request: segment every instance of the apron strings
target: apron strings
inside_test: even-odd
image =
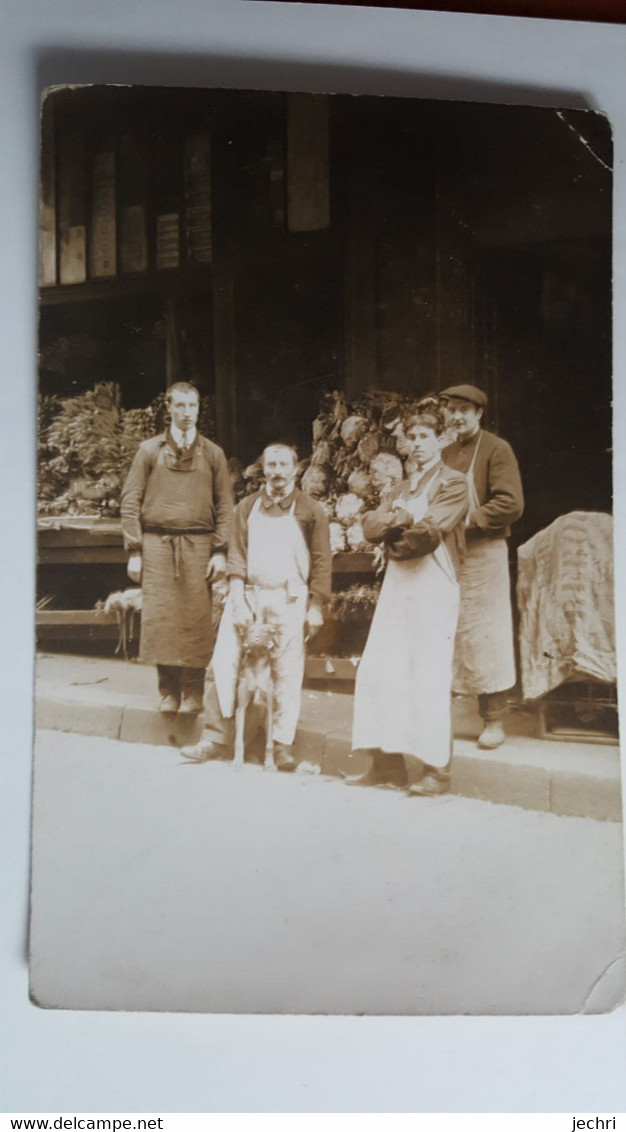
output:
[[[182,562],[183,549],[183,543],[186,542],[193,545],[192,540],[187,534],[169,534],[162,536],[162,543],[171,543],[173,552],[174,572],[174,576],[177,581],[180,576],[180,570]]]

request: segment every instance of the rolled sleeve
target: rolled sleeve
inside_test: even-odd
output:
[[[469,493],[466,478],[458,476],[453,480],[445,481],[439,486],[423,520],[404,530],[398,539],[391,544],[390,549],[392,556],[403,557],[422,557],[434,551],[446,535],[453,531],[463,519],[467,511]]]
[[[226,572],[229,578],[239,578],[245,581],[247,577],[248,522],[250,508],[247,500],[243,500],[235,507],[231,523]]]
[[[219,451],[215,462],[213,488],[214,493],[215,523],[211,546],[212,553],[227,553],[233,520],[233,496],[227,462],[223,453]]]
[[[312,601],[324,606],[330,601],[332,580],[332,558],[328,518],[322,508],[316,505],[314,511],[310,550],[311,562],[311,571],[309,585],[309,592]]]
[[[394,489],[384,494],[378,508],[372,511],[365,513],[362,519],[362,527],[364,536],[367,541],[375,544],[384,541],[389,535],[401,533],[406,524],[399,521],[397,511],[393,510],[392,505],[399,495],[399,489]]]
[[[130,553],[141,551],[142,543],[141,509],[152,464],[150,457],[144,448],[140,447],[133,460],[121,493],[121,520],[123,540],[125,549]]]
[[[505,530],[522,516],[524,508],[523,491],[518,463],[511,447],[503,440],[491,454],[487,471],[489,496],[486,502],[471,515],[472,524],[489,533],[495,533],[501,530]]]

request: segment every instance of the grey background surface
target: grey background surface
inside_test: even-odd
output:
[[[33,638],[34,413],[36,345],[36,146],[38,86],[57,82],[140,82],[330,90],[589,107],[606,111],[614,126],[616,164],[615,371],[617,571],[623,577],[625,549],[626,293],[626,80],[624,76],[625,27],[383,10],[209,0],[110,0],[106,5],[74,0],[4,0],[1,46],[0,167],[3,377],[0,387],[4,426],[1,459],[4,552],[0,560],[4,647],[2,655],[3,861],[2,959],[5,1047],[0,1107],[6,1111],[153,1111],[245,1112],[524,1111],[617,1112],[625,1110],[626,1010],[600,1017],[504,1019],[225,1018],[217,1016],[101,1014],[41,1011],[28,1003],[25,952],[27,898]],[[623,598],[617,593],[621,656],[626,656]]]

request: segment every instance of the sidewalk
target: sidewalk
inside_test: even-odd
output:
[[[555,742],[536,738],[534,720],[521,712],[509,713],[507,742],[495,752],[479,751],[474,740],[480,725],[472,701],[456,700],[454,706],[455,735],[452,786],[453,794],[545,812],[615,821],[621,821],[620,761],[618,748],[594,744]],[[154,669],[116,659],[42,653],[37,660],[36,721],[39,729],[81,733],[130,742],[178,747],[196,742],[201,733],[202,718],[165,716],[156,710],[158,696]],[[353,701],[352,695],[304,689],[296,752],[302,771],[335,776],[359,772],[370,764],[366,756],[349,749]]]

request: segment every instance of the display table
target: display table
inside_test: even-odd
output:
[[[65,518],[47,517],[38,519],[38,560],[40,565],[64,564],[71,565],[82,565],[86,563],[126,563],[128,555],[123,546],[120,520],[108,520],[79,516]],[[367,552],[340,552],[333,557],[333,574],[372,574],[374,569],[374,555]]]
[[[127,561],[128,555],[123,546],[120,520],[103,520],[91,517],[51,518],[38,519],[38,561],[40,566],[53,565],[72,565],[123,563]]]
[[[41,517],[38,522],[38,604],[36,623],[38,641],[42,644],[79,645],[81,641],[102,642],[103,646],[118,640],[119,626],[116,617],[98,609],[81,607],[79,593],[86,574],[96,581],[99,600],[104,600],[112,590],[131,585],[123,571],[129,555],[124,549],[119,518],[107,520],[94,517]],[[339,623],[330,614],[320,635],[311,645],[311,653],[307,660],[307,677],[314,680],[349,681],[354,679],[360,648],[355,648],[355,656],[336,656]],[[354,580],[371,580],[375,570],[373,554],[365,552],[341,552],[333,557],[333,589],[339,589]],[[65,590],[64,608],[54,608],[54,592],[61,578]],[[76,608],[72,599],[74,588],[76,592]]]

